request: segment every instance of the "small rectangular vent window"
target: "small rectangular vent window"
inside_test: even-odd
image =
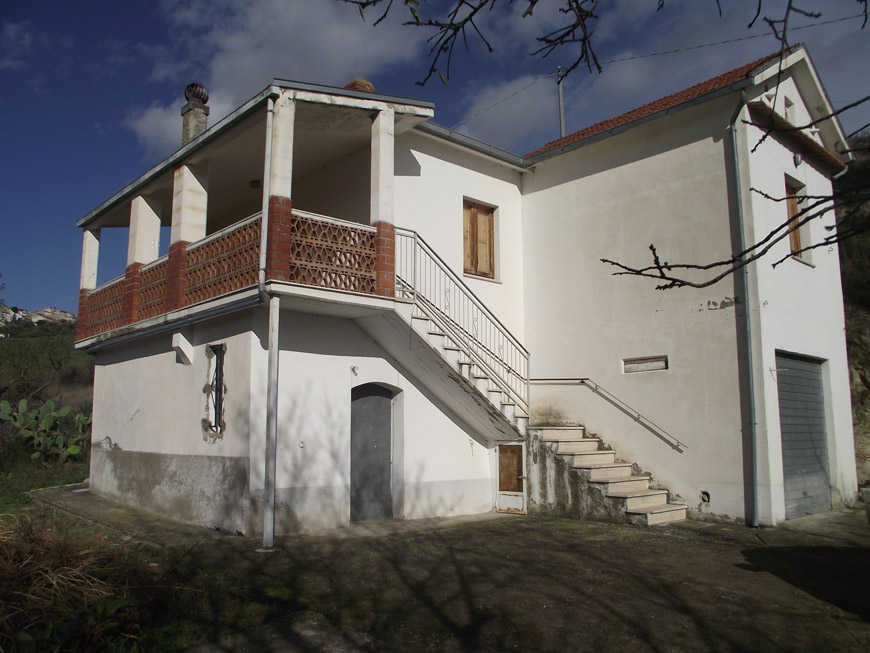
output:
[[[623,359],[623,372],[626,373],[667,370],[669,367],[668,362],[668,358],[665,354],[664,356],[655,356],[635,358]]]
[[[204,389],[207,398],[206,405],[206,417],[203,421],[203,437],[207,440],[219,439],[225,431],[224,410],[226,387],[224,381],[224,362],[226,350],[226,344],[209,345],[206,350],[206,354],[209,361],[209,379]]]

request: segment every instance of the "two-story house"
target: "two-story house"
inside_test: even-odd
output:
[[[762,59],[518,157],[435,125],[431,103],[381,94],[358,80],[343,89],[278,80],[206,131],[207,95],[202,87],[188,86],[183,147],[78,221],[84,231],[78,346],[96,355],[91,491],[185,521],[272,537],[276,533],[332,527],[368,518],[410,518],[491,511],[548,512],[656,523],[682,519],[689,509],[767,524],[853,500],[856,484],[837,244],[805,250],[827,236],[834,214],[804,223],[801,198],[823,197],[849,161],[836,117],[806,128],[832,109],[806,51],[798,48]],[[653,280],[621,276],[601,258],[645,266],[653,242],[672,260],[717,261],[742,251],[781,226],[769,255],[707,287],[657,291]],[[96,286],[100,233],[127,230],[127,264],[123,277]]]

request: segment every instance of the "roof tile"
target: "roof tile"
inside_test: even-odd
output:
[[[526,158],[565,146],[679,105],[683,103],[743,80],[758,67],[780,56],[780,50],[744,65],[673,94],[664,97],[622,114],[597,123],[550,142],[524,156]]]

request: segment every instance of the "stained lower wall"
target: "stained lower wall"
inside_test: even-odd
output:
[[[195,456],[119,450],[97,445],[91,451],[91,487],[94,492],[109,499],[180,521],[228,531],[247,533],[249,520],[248,459],[239,457]]]

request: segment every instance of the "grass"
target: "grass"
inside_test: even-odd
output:
[[[12,462],[0,471],[0,514],[20,509],[31,502],[25,493],[31,490],[82,482],[89,474],[87,460],[70,460],[62,465],[48,465],[35,461],[20,453],[14,453]]]

